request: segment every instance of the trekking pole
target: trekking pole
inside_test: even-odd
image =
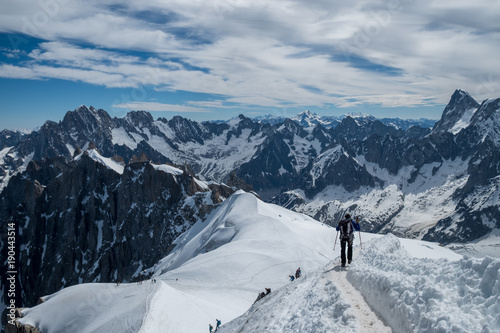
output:
[[[337,229],[337,234],[335,240],[333,251],[335,250],[336,243],[338,236],[339,232]],[[341,221],[344,217],[345,213],[347,210],[347,208],[345,209],[344,210],[341,216],[340,215],[340,219]]]
[[[316,252],[328,260],[332,260],[331,259],[327,257],[317,250],[316,251]]]
[[[360,230],[357,232],[359,233],[360,245],[360,246],[362,250],[362,243]],[[360,227],[359,222],[359,218],[357,215],[356,220],[356,224],[357,222],[359,227]]]

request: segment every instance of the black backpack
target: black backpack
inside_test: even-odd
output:
[[[343,240],[348,240],[352,241],[354,238],[354,232],[352,223],[350,219],[344,219],[339,222],[340,235],[340,239]]]

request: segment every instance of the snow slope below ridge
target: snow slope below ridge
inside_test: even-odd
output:
[[[44,333],[57,332],[136,332],[141,328],[142,321],[152,289],[153,284],[125,284],[118,286],[111,284],[101,284],[94,283],[71,286],[49,296],[44,297],[45,302],[22,312],[27,315],[19,322],[37,327]]]
[[[198,222],[194,229],[199,232],[194,235],[184,235],[187,239],[170,255],[157,265],[157,284],[147,280],[141,285],[83,285],[67,288],[64,292],[73,294],[72,301],[60,294],[55,294],[42,305],[25,310],[26,316],[21,322],[44,327],[44,332],[58,332],[70,318],[81,332],[93,332],[101,322],[108,332],[135,332],[137,327],[127,330],[123,329],[120,305],[127,306],[127,292],[119,293],[125,287],[138,289],[132,294],[148,306],[137,307],[127,315],[129,321],[135,323],[141,322],[142,331],[147,331],[164,323],[175,326],[175,332],[189,332],[205,330],[209,322],[214,323],[216,317],[226,322],[244,313],[255,299],[258,293],[269,287],[275,290],[288,283],[288,275],[293,274],[299,265],[304,271],[311,271],[325,264],[330,260],[331,246],[334,240],[334,230],[302,214],[292,212],[278,206],[266,204],[252,195],[240,191],[233,195],[211,214],[207,222]],[[56,312],[58,308],[65,308],[64,316],[57,317],[59,322],[46,314]],[[109,302],[95,302],[96,293],[113,302],[117,307],[108,307]],[[79,311],[89,306],[91,311]],[[173,258],[178,265],[171,264]]]
[[[221,333],[228,332],[267,332],[271,333],[294,332],[312,333],[317,332],[375,332],[379,333],[392,332],[391,328],[385,325],[364,301],[363,296],[346,280],[346,270],[340,268],[338,262],[332,262],[316,271],[308,274],[278,290],[257,302],[243,315],[227,324],[222,326]]]
[[[327,251],[333,241],[331,234],[332,229],[313,219],[303,214],[293,212],[279,206],[265,203],[258,199],[253,195],[240,190],[229,198],[204,221],[199,221],[189,230],[175,241],[177,245],[172,252],[155,266],[155,272],[161,273],[177,268],[200,254],[204,254],[215,250],[222,246],[233,246],[237,244],[240,249],[245,249],[251,252],[261,252],[266,253],[269,247],[268,243],[273,242],[275,248],[282,247],[287,250],[298,248],[303,252],[312,253],[310,257],[319,260],[319,265],[329,258],[323,256],[322,252]],[[317,234],[325,231],[329,235],[325,238],[318,239]],[[290,251],[290,257],[293,257],[295,251]]]
[[[302,278],[295,281],[257,302],[243,315],[223,326],[220,332],[305,332],[309,333],[318,332],[393,332],[391,328],[384,323],[375,312],[379,305],[376,303],[371,307],[366,303],[362,294],[353,287],[346,275],[351,271],[340,268],[340,261],[337,256],[333,261],[313,272],[308,273]],[[401,239],[399,244],[401,249],[407,250],[412,253],[412,258],[423,258],[440,262],[456,262],[461,256],[436,244],[413,240]],[[386,236],[362,233],[364,248],[368,247],[372,244],[385,244],[387,236],[398,239],[391,235]],[[364,250],[359,250],[360,239],[356,239],[355,259],[350,268],[354,269]],[[411,330],[394,330],[396,332],[411,332]],[[377,288],[385,286],[374,285]]]
[[[162,331],[189,332],[206,331],[209,322],[215,325],[215,318],[221,319],[224,324],[244,314],[251,307],[258,293],[269,287],[273,290],[271,297],[262,300],[268,302],[278,295],[284,296],[275,300],[289,305],[270,306],[278,311],[271,314],[278,319],[280,309],[288,313],[297,323],[310,322],[303,309],[294,306],[294,296],[309,294],[308,303],[310,311],[322,310],[326,313],[335,313],[339,323],[353,332],[364,332],[357,309],[338,288],[336,283],[328,283],[336,271],[322,272],[331,269],[332,261],[338,260],[339,246],[332,252],[336,231],[309,218],[274,205],[265,204],[250,194],[238,192],[211,213],[207,222],[198,222],[197,226],[179,238],[177,248],[156,266],[156,283],[149,279],[140,284],[86,284],[68,288],[48,297],[46,303],[24,311],[26,315],[22,322],[37,325],[44,328],[43,332],[60,332],[69,323],[80,332],[93,332],[103,329],[108,332],[141,332]],[[448,260],[460,261],[462,257],[433,243],[400,239],[401,244],[410,254],[440,263]],[[363,248],[368,248],[371,239],[376,243],[385,237],[362,233]],[[299,265],[305,276],[292,284],[288,280],[288,275],[293,274]],[[320,283],[323,289],[310,291],[315,282]],[[325,328],[335,323],[326,319],[322,322]],[[355,260],[352,270],[359,264],[360,257]],[[384,287],[376,283],[371,288],[379,289]],[[359,234],[354,242],[359,248]],[[496,279],[490,278],[487,286]],[[337,295],[333,300],[327,295]],[[314,293],[319,293],[317,298],[312,297]]]

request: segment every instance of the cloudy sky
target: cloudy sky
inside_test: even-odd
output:
[[[387,0],[383,1],[369,0],[352,1],[340,0],[159,0],[147,1],[1,0],[0,5],[0,128],[30,128],[42,124],[46,119],[61,120],[65,113],[83,104],[104,109],[113,116],[120,117],[130,110],[151,110],[154,118],[181,115],[194,120],[227,119],[241,113],[250,116],[265,114],[292,116],[306,109],[322,115],[340,115],[353,112],[364,112],[378,117],[425,118],[437,119],[456,88],[464,89],[480,102],[486,98],[500,97],[500,2],[496,0]]]

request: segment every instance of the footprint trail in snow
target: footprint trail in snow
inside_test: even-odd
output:
[[[392,332],[392,329],[383,322],[365,301],[361,293],[347,280],[347,269],[341,268],[340,266],[340,262],[337,262],[330,265],[334,266],[328,271],[328,277],[337,285],[346,301],[350,304],[361,327],[361,332],[375,332],[379,333]]]

